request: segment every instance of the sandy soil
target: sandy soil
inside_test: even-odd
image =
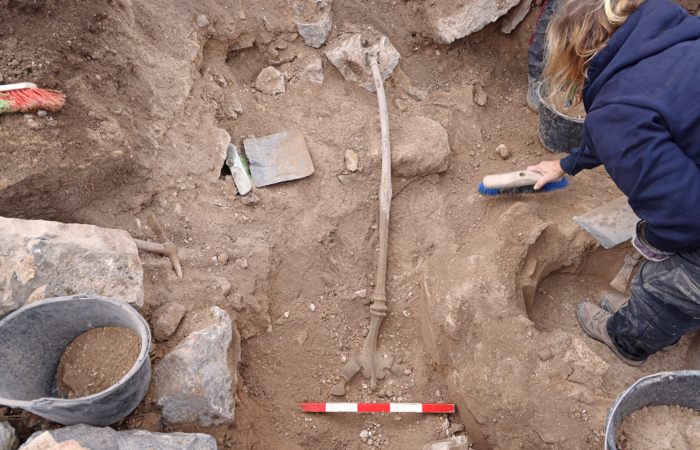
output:
[[[646,449],[651,450],[660,449],[690,450],[700,447],[700,412],[692,409],[675,406],[658,406],[654,407],[646,407],[633,413],[625,419],[618,434],[617,443],[621,450],[637,450]]]
[[[348,385],[349,392],[341,401],[384,401],[389,390],[396,401],[457,403],[458,413],[447,416],[368,414],[313,415],[301,413],[295,401],[335,401],[330,392],[349,356],[359,353],[369,322],[368,306],[357,291],[373,289],[378,234],[379,126],[376,96],[347,81],[325,60],[323,84],[315,84],[301,74],[324,50],[309,48],[296,33],[292,5],[282,0],[247,2],[76,2],[0,0],[0,71],[5,82],[29,81],[65,92],[69,100],[62,111],[43,118],[33,115],[0,115],[0,215],[87,223],[129,231],[135,238],[156,240],[145,220],[154,213],[179,250],[185,278],[177,279],[167,258],[141,253],[145,279],[145,318],[166,302],[177,301],[188,308],[183,323],[169,341],[154,343],[151,356],[154,366],[193,330],[201,326],[196,315],[217,304],[233,317],[242,338],[234,424],[205,430],[190,424],[159,423],[152,393],[117,428],[211,433],[222,449],[366,449],[359,432],[380,429],[382,448],[413,449],[446,437],[450,425],[479,449],[598,449],[602,447],[605,416],[615,397],[640,377],[656,371],[690,369],[690,335],[672,352],[654,355],[640,368],[625,367],[604,345],[588,339],[572,316],[577,302],[599,299],[622,264],[627,248],[604,251],[570,219],[622,195],[601,167],[576,176],[569,189],[557,193],[484,199],[476,190],[485,175],[512,171],[558,156],[548,153],[538,140],[537,117],[525,104],[527,44],[539,11],[534,6],[524,22],[509,35],[502,34],[498,23],[447,46],[434,44],[423,1],[346,1],[333,3],[330,46],[347,33],[367,29],[387,35],[402,56],[401,71],[385,83],[391,124],[416,115],[433,119],[447,129],[451,151],[449,169],[440,175],[395,179],[390,226],[387,297],[389,312],[378,339],[382,354],[398,357],[411,373],[399,379],[389,373],[373,393],[359,374]],[[303,131],[316,172],[307,178],[260,189],[261,203],[244,206],[232,185],[219,176],[223,161],[217,147],[228,132],[234,143],[291,129]],[[271,64],[287,75],[286,93],[270,97],[253,88],[258,72]],[[23,439],[34,430],[57,426],[18,411],[7,412]],[[348,173],[343,159],[347,148],[359,154],[359,171]],[[324,10],[308,2],[302,20],[315,20]],[[512,155],[504,161],[494,151],[504,143]],[[196,26],[199,14],[207,15],[210,26]],[[422,94],[420,102],[400,86]]]
[[[137,334],[127,328],[119,327],[103,327],[93,329],[77,337],[66,349],[60,360],[57,372],[57,383],[60,395],[66,398],[76,398],[95,394],[103,391],[120,381],[133,366],[138,358],[140,350],[140,340]]]
[[[582,102],[575,105],[567,105],[567,98],[568,94],[565,92],[560,92],[551,97],[548,101],[556,110],[567,116],[579,119],[585,119],[586,115],[585,107]]]

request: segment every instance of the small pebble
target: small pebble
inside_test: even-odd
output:
[[[43,118],[47,116],[47,112],[43,110],[39,110],[37,113],[38,116]]]
[[[405,369],[407,370],[404,370],[404,375],[409,375],[413,372],[409,369]]]
[[[284,313],[284,317],[287,318],[289,317],[290,313],[291,312],[287,311],[285,312]]]
[[[316,308],[315,304],[310,304],[310,309],[313,313],[316,309]]]

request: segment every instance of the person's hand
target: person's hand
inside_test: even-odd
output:
[[[541,173],[544,176],[534,185],[534,190],[538,190],[548,183],[560,180],[564,175],[565,173],[562,168],[559,161],[543,161],[537,165],[528,167],[527,170]]]

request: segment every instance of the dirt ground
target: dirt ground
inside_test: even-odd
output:
[[[155,343],[151,355],[154,366],[195,328],[194,315],[215,305],[230,313],[242,337],[234,424],[215,428],[161,423],[152,393],[116,428],[210,433],[222,449],[367,449],[359,434],[372,428],[382,448],[415,449],[445,437],[452,423],[463,424],[474,449],[602,449],[606,411],[619,394],[640,377],[660,371],[691,368],[688,335],[673,352],[656,354],[638,369],[623,365],[605,346],[584,336],[573,314],[579,301],[595,301],[612,290],[608,285],[621,266],[628,247],[605,251],[571,219],[622,195],[601,167],[578,175],[566,191],[494,199],[480,196],[476,189],[485,175],[516,170],[559,156],[548,152],[538,141],[538,115],[526,107],[527,46],[540,9],[535,4],[523,23],[506,36],[497,23],[449,45],[434,45],[426,8],[432,3],[420,0],[350,0],[331,3],[333,26],[327,47],[349,32],[368,30],[385,34],[401,54],[401,74],[385,83],[391,124],[416,115],[433,119],[447,129],[451,151],[449,169],[439,175],[393,179],[387,291],[389,311],[378,342],[384,354],[398,357],[410,374],[399,379],[389,373],[378,387],[400,402],[456,402],[459,412],[448,416],[405,414],[303,414],[297,401],[336,401],[329,393],[348,357],[359,353],[369,321],[368,307],[357,291],[372,291],[378,243],[379,125],[376,96],[347,81],[324,59],[323,84],[313,83],[301,74],[325,50],[308,47],[296,32],[295,20],[314,21],[326,9],[310,1],[299,18],[287,0],[175,2],[0,0],[0,83],[30,81],[67,94],[64,110],[44,116],[13,114],[0,116],[0,215],[75,222],[127,230],[134,238],[156,240],[145,221],[153,213],[180,250],[184,279],[176,278],[168,259],[143,253],[146,318],[165,302],[177,301],[188,308],[183,323],[170,341]],[[291,129],[302,130],[316,171],[311,177],[259,189],[261,203],[244,206],[231,183],[220,177],[227,132],[234,143]],[[253,88],[258,72],[271,64],[287,75],[286,93],[270,97]],[[385,401],[357,374],[341,401]],[[34,430],[55,426],[18,411],[5,411],[24,439]],[[343,159],[347,148],[359,154],[359,171],[348,173]],[[398,85],[407,83],[424,98],[419,102]],[[504,161],[494,150],[504,143],[512,155]],[[203,13],[210,24],[201,28],[195,21]]]

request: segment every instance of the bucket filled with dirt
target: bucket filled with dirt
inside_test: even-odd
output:
[[[542,143],[548,150],[558,153],[570,153],[571,149],[583,145],[583,126],[586,114],[585,109],[582,103],[575,106],[569,106],[566,92],[559,92],[549,99],[543,82],[538,88],[539,112],[539,136]]]
[[[700,371],[686,370],[688,371],[664,372],[645,377],[639,380],[619,396],[610,408],[606,423],[606,450],[640,450],[648,448],[659,448],[694,449],[700,448],[700,393]]]
[[[151,338],[150,329],[142,316],[126,303],[115,299],[83,295],[42,300],[19,309],[0,321],[0,397],[0,404],[24,409],[47,419],[66,425],[82,423],[97,426],[106,426],[119,421],[133,411],[146,394],[151,379],[151,367],[149,355]]]

